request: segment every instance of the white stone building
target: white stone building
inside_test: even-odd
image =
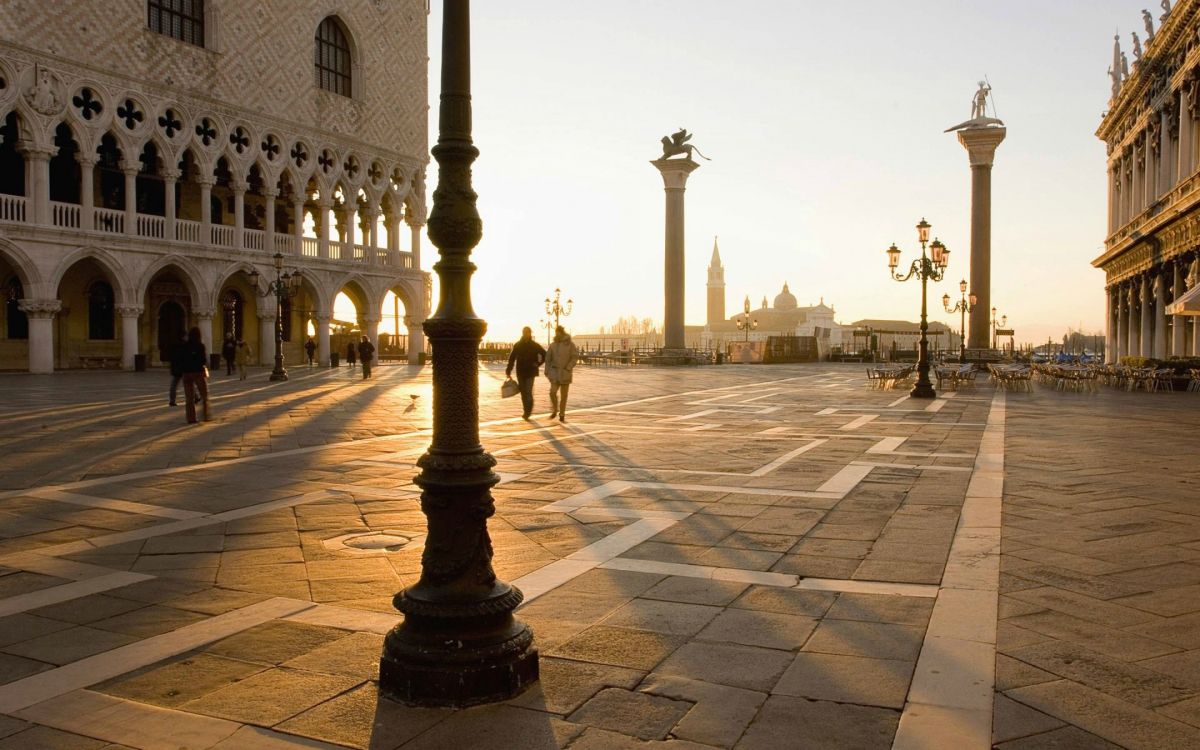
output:
[[[361,329],[376,339],[385,294],[393,291],[404,304],[411,362],[424,347],[421,325],[429,309],[430,277],[420,270],[420,234],[426,218],[427,110],[427,0],[145,0],[79,2],[22,0],[0,3],[0,284],[5,296],[0,316],[0,369],[49,370],[100,365],[132,366],[138,353],[156,365],[185,329],[197,325],[209,344],[231,334],[245,339],[266,363],[273,360],[277,301],[261,296],[274,276],[273,255],[283,254],[285,270],[300,270],[303,281],[298,295],[283,304],[282,330],[288,362],[299,361],[309,326],[316,329],[321,362],[329,359],[329,325],[335,296],[344,291],[355,303]]]

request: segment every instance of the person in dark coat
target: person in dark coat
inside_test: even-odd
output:
[[[352,341],[347,344],[346,357],[349,368],[354,368],[356,364],[357,350],[356,343]]]
[[[304,346],[307,356],[309,366],[312,367],[314,363],[314,359],[317,345],[311,336],[310,336]]]
[[[186,414],[188,423],[196,423],[196,404],[198,399],[202,404],[204,421],[211,421],[207,388],[207,352],[198,327],[194,327],[189,330],[187,340],[179,348],[180,363],[186,399]]]
[[[183,377],[182,352],[187,339],[181,338],[175,342],[168,353],[170,367],[171,381],[169,391],[169,406],[177,406],[177,397],[178,387]]]
[[[236,342],[231,334],[227,334],[222,347],[222,356],[225,361],[227,370],[226,375],[232,375],[233,373],[237,351]]]
[[[375,347],[370,341],[368,337],[364,335],[357,347],[358,356],[362,366],[363,379],[367,379],[371,377],[371,367],[375,351]]]
[[[533,393],[534,381],[539,373],[539,368],[545,361],[545,349],[532,338],[532,331],[530,327],[524,327],[522,331],[522,337],[514,346],[510,354],[506,370],[506,376],[510,378],[515,367],[523,408],[523,419],[528,420],[533,410]]]

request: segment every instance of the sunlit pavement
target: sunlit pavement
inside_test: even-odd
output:
[[[480,370],[482,443],[500,460],[493,533],[496,572],[526,592],[519,616],[533,627],[541,653],[542,683],[506,704],[460,711],[411,709],[378,699],[374,680],[383,634],[398,621],[390,596],[419,576],[423,522],[411,478],[430,435],[430,369],[385,364],[366,382],[357,371],[293,368],[288,383],[268,383],[266,370],[212,378],[212,422],[187,426],[182,407],[169,408],[165,372],[0,375],[0,707],[0,748],[210,747],[541,748],[1110,747],[1200,747],[1200,506],[1194,457],[1200,402],[1195,394],[996,393],[986,383],[928,402],[866,388],[861,366],[738,366],[674,369],[581,369],[564,424],[551,419],[542,380],[533,422],[520,420],[518,399],[500,400],[501,367]]]

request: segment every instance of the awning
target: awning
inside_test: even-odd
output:
[[[1182,296],[1167,306],[1166,310],[1166,314],[1173,315],[1185,315],[1200,316],[1200,283],[1196,284]]]

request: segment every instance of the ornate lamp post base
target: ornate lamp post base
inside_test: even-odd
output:
[[[273,371],[269,377],[269,381],[275,382],[278,381],[286,381],[289,379],[286,372],[277,371]]]
[[[926,398],[931,399],[936,398],[936,392],[932,385],[927,379],[923,383],[919,378],[918,381],[911,390],[909,396],[915,398]]]

